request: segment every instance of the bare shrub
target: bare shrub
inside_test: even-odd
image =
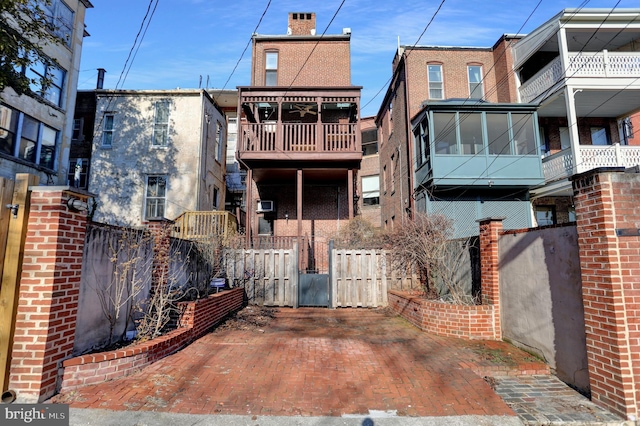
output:
[[[380,239],[380,230],[375,227],[367,220],[359,216],[350,220],[344,225],[340,229],[334,240],[336,249],[364,249],[379,248],[383,245]]]
[[[416,213],[414,218],[396,226],[394,230],[385,235],[385,240],[390,253],[394,268],[409,270],[413,265],[419,269],[423,289],[428,298],[441,298],[446,294],[445,300],[458,304],[474,304],[473,300],[462,287],[457,270],[462,267],[463,256],[466,245],[458,245],[448,244],[453,232],[452,221],[442,215],[429,215],[421,213]],[[440,282],[440,286],[435,285]]]

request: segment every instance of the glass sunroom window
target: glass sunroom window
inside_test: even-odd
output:
[[[435,154],[457,154],[456,118],[456,113],[433,113],[434,138]]]
[[[461,142],[462,154],[468,155],[477,154],[483,151],[482,113],[460,113],[459,121]]]
[[[532,155],[537,153],[538,149],[536,142],[533,121],[533,116],[530,114],[511,113],[513,137],[517,155]]]
[[[489,155],[512,155],[510,141],[509,124],[508,115],[507,113],[487,113],[486,118],[488,143]]]

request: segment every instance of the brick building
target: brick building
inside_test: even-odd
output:
[[[361,195],[358,205],[360,215],[376,227],[381,227],[380,208],[380,164],[378,152],[378,132],[375,123],[375,117],[363,117],[361,120],[361,128],[363,157],[359,174],[358,187],[357,194]]]
[[[518,98],[514,79],[509,77],[512,67],[511,46],[519,41],[519,36],[504,35],[490,48],[421,46],[400,46],[393,61],[393,76],[375,121],[380,130],[381,216],[384,227],[388,229],[411,218],[414,211],[445,214],[454,221],[457,237],[474,231],[476,219],[493,215],[493,210],[508,214],[505,226],[514,228],[532,226],[527,192],[530,187],[542,182],[535,117],[535,105],[517,105]],[[515,160],[529,164],[532,168],[522,176],[520,167],[499,168],[495,161],[504,166]],[[495,142],[490,131],[497,125],[504,137]],[[518,132],[515,126],[521,119],[525,130]]]
[[[338,232],[340,225],[354,216],[357,210],[357,175],[362,157],[361,138],[359,116],[361,87],[351,86],[350,57],[350,31],[346,28],[341,35],[316,35],[316,15],[306,13],[289,13],[287,35],[253,35],[251,86],[239,87],[238,159],[243,169],[247,171],[247,240],[253,244],[290,245],[295,241],[327,239]]]

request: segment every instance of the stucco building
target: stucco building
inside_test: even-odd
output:
[[[95,90],[96,107],[92,153],[88,189],[97,196],[97,206],[93,216],[94,221],[112,224],[137,226],[150,219],[162,217],[172,219],[187,211],[224,210],[225,190],[224,176],[226,165],[226,118],[222,110],[205,89],[176,90]]]

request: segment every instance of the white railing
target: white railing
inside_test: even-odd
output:
[[[577,172],[580,173],[590,170],[603,167],[632,167],[640,165],[640,146],[622,146],[618,144],[604,146],[596,145],[591,146],[587,145],[580,145],[580,152],[581,160],[577,167]],[[568,177],[573,174],[574,162],[574,158],[570,148],[567,149],[541,159],[546,183]]]
[[[573,155],[570,148],[558,152],[542,159],[542,165],[545,178],[545,182],[553,181],[569,177],[573,172],[573,167],[574,163],[573,159]]]
[[[621,146],[618,144],[603,146],[580,146],[581,156],[581,161],[578,167],[578,171],[582,172],[601,167],[632,167],[640,164],[640,146]]]
[[[521,102],[530,102],[544,93],[563,78],[581,77],[598,78],[618,78],[622,77],[633,78],[640,78],[640,52],[609,52],[605,50],[601,52],[570,52],[568,56],[569,63],[566,72],[562,69],[560,58],[556,58],[537,73],[520,87]]]

